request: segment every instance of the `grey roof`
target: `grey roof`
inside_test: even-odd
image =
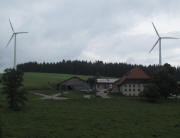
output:
[[[97,83],[114,83],[120,79],[114,78],[110,78],[112,79],[97,79]]]

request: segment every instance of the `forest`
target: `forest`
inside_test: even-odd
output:
[[[92,61],[69,60],[62,60],[62,61],[54,63],[43,62],[43,63],[34,62],[30,62],[21,64],[18,65],[17,68],[24,72],[32,72],[51,73],[70,74],[85,75],[89,75],[96,76],[101,77],[99,76],[110,77],[114,77],[118,78],[122,77],[127,73],[133,68],[135,67],[139,67],[143,70],[149,75],[151,76],[155,70],[160,66],[156,65],[151,65],[147,66],[141,65],[132,64],[122,63],[107,63],[100,61],[90,62]],[[180,81],[180,67],[173,67],[177,80]]]

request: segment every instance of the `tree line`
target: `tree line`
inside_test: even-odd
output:
[[[135,67],[139,67],[145,71],[145,72],[151,76],[154,72],[159,66],[157,65],[152,65],[146,66],[133,64],[121,63],[107,63],[100,61],[93,62],[89,61],[84,61],[76,60],[70,61],[72,60],[62,60],[62,61],[54,63],[49,63],[45,62],[41,63],[35,62],[31,62],[20,64],[16,67],[20,70],[24,72],[31,72],[50,73],[55,73],[70,74],[87,75],[100,76],[117,77],[121,77],[123,76],[133,68]],[[180,67],[173,67],[176,77],[177,80],[180,80]]]

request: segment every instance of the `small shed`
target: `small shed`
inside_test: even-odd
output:
[[[99,91],[106,89],[112,89],[113,88],[115,84],[119,79],[115,78],[107,78],[101,79],[103,78],[98,78],[96,81],[96,89]]]
[[[81,79],[78,77],[72,77],[68,79],[63,81],[63,82],[58,83],[57,85],[57,89],[60,90],[72,90],[83,91],[87,91],[91,88],[90,87],[86,81]]]

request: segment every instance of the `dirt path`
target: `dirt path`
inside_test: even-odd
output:
[[[68,100],[71,98],[62,97],[58,97],[62,95],[59,93],[53,95],[49,95],[38,93],[32,93],[35,95],[41,96],[40,100],[41,99],[46,100]]]

